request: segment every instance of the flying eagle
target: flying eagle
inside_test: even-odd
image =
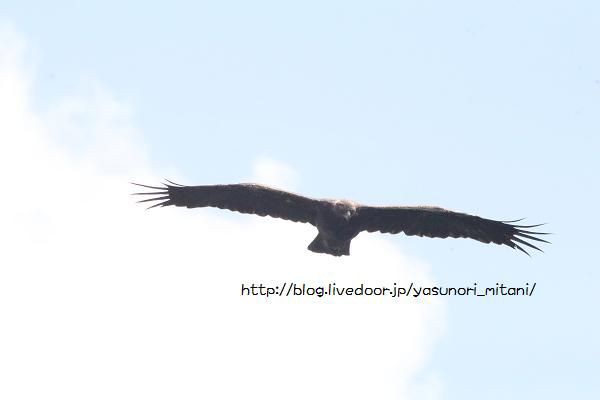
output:
[[[521,245],[541,251],[538,247],[526,240],[550,243],[534,235],[548,234],[526,230],[542,225],[514,225],[520,220],[510,221],[497,221],[435,207],[422,206],[402,207],[378,207],[363,205],[351,201],[340,200],[315,199],[257,184],[244,183],[240,184],[185,186],[167,180],[163,187],[132,184],[159,191],[137,193],[133,195],[147,195],[154,196],[138,201],[143,202],[160,201],[148,208],[169,206],[173,205],[190,208],[203,207],[215,207],[243,213],[274,217],[296,222],[309,223],[318,228],[318,234],[308,247],[310,251],[338,256],[350,255],[350,243],[361,231],[390,233],[442,238],[470,238],[485,243],[502,244],[529,254]]]

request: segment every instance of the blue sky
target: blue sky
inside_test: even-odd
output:
[[[256,159],[272,159],[291,167],[298,177],[295,189],[314,197],[342,197],[373,204],[431,204],[497,219],[527,218],[530,223],[547,222],[552,244],[530,257],[502,248],[468,241],[409,238],[401,235],[387,238],[403,255],[427,264],[435,283],[448,285],[538,282],[533,298],[445,299],[445,327],[415,379],[434,376],[441,388],[434,398],[598,398],[600,388],[593,382],[598,372],[600,325],[596,315],[599,272],[595,264],[599,161],[600,57],[596,38],[600,37],[600,4],[582,1],[422,2],[171,2],[168,6],[138,2],[47,3],[6,0],[0,10],[3,23],[11,25],[27,43],[26,59],[33,77],[32,108],[43,115],[64,95],[85,95],[98,84],[119,104],[125,104],[139,142],[157,174],[152,179],[183,177],[190,184],[235,182],[248,179]],[[91,142],[84,131],[71,135],[59,134],[53,139],[75,154],[86,154]]]

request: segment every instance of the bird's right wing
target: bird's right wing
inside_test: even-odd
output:
[[[189,208],[204,207],[213,207],[262,216],[269,216],[297,222],[310,223],[314,225],[319,201],[311,198],[257,184],[238,184],[191,186],[178,185],[171,182],[163,187],[148,186],[135,183],[132,184],[159,191],[151,192],[133,193],[137,195],[150,195],[155,197],[144,199],[139,202],[162,201],[149,208],[175,205]]]
[[[408,235],[443,238],[470,238],[486,243],[502,244],[526,252],[520,245],[540,250],[540,249],[527,240],[549,243],[534,235],[543,235],[547,233],[529,231],[523,228],[532,228],[540,225],[515,225],[511,223],[516,221],[498,221],[436,207],[379,207],[361,206],[352,220],[354,227],[360,231],[365,230],[369,232],[379,231],[383,233],[398,233],[403,232]]]

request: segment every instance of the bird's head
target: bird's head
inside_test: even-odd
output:
[[[349,221],[352,217],[356,211],[356,209],[355,205],[351,202],[342,200],[339,200],[334,203],[334,209],[336,214],[342,217],[346,220]]]

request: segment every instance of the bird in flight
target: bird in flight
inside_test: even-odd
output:
[[[313,252],[329,254],[335,256],[350,255],[350,242],[362,231],[413,235],[437,238],[470,238],[485,243],[493,243],[517,249],[529,255],[523,246],[541,251],[532,241],[550,243],[538,237],[547,233],[527,230],[541,225],[515,225],[520,220],[508,221],[498,221],[436,207],[422,206],[385,207],[379,206],[368,206],[345,200],[316,199],[269,187],[264,185],[247,183],[214,185],[184,186],[167,180],[162,187],[132,184],[157,191],[134,193],[134,195],[151,196],[138,202],[158,202],[149,207],[177,206],[190,208],[211,207],[311,224],[317,228],[318,233],[307,249]]]

